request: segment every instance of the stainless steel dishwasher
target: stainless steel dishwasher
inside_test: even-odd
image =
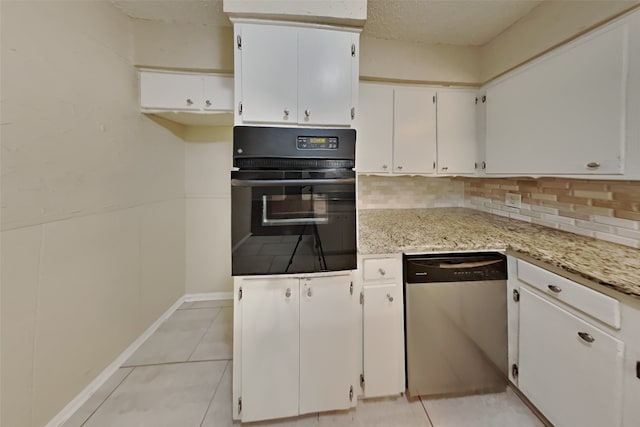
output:
[[[504,391],[508,381],[506,284],[507,274],[506,256],[492,251],[491,253],[460,253],[413,255],[404,255],[407,389],[410,396],[457,395]]]

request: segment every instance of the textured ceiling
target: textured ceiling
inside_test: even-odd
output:
[[[362,35],[385,39],[432,43],[463,45],[482,45],[489,41],[538,5],[542,1],[516,0],[368,0],[368,16]],[[163,21],[167,22],[231,26],[230,21],[222,10],[222,0],[110,0],[122,11],[133,18]]]

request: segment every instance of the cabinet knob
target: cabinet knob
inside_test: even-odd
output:
[[[285,294],[285,295],[287,298],[291,297],[291,289],[289,288],[287,288]]]
[[[588,333],[584,332],[578,332],[578,336],[583,340],[588,343],[593,343],[595,340],[595,338]]]
[[[213,104],[212,103],[210,100],[206,100],[205,103],[206,106],[209,107]]]
[[[443,171],[447,171],[448,169],[449,168],[445,166],[443,167],[442,168]]]
[[[283,111],[284,113],[285,118],[288,118],[290,113],[290,110],[285,108]]]
[[[562,290],[559,286],[553,285],[548,285],[548,289],[557,294],[561,292]]]
[[[308,118],[310,117],[310,111],[311,110],[307,109],[305,111],[305,117]]]
[[[386,275],[386,271],[382,268],[379,268],[379,271],[380,275],[384,276]]]
[[[394,300],[393,296],[392,296],[389,294],[386,295],[386,296],[389,302],[393,302]]]
[[[402,170],[403,168],[403,166],[397,166],[398,171],[399,170]]]
[[[595,169],[600,167],[601,166],[600,163],[596,162],[590,162],[589,164],[588,162],[586,166],[591,169]]]
[[[187,105],[193,105],[193,101],[189,98],[187,99],[186,100]]]
[[[311,288],[308,288],[307,291],[307,296],[310,297],[312,296],[312,292]]]
[[[381,166],[383,167],[382,168],[386,170],[388,167],[389,166],[385,164]]]

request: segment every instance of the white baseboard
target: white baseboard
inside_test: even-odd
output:
[[[233,299],[233,292],[213,292],[209,293],[201,293],[187,294],[183,297],[185,302],[203,301],[214,300],[229,300]]]
[[[59,427],[65,422],[95,393],[133,354],[159,327],[172,314],[185,302],[186,295],[181,297],[170,307],[146,330],[128,347],[89,384],[54,417],[44,427]]]

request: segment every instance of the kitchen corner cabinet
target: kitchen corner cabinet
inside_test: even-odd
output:
[[[368,83],[360,83],[359,113],[356,118],[358,134],[356,169],[361,173],[390,174],[420,174],[427,175],[474,174],[476,161],[476,90],[440,89],[420,87],[396,86]]]
[[[405,387],[404,348],[404,322],[402,276],[402,261],[401,256],[387,257],[361,258],[359,272],[363,285],[363,379],[362,384],[365,398],[396,395],[404,392]]]
[[[621,21],[605,27],[556,50],[490,84],[486,89],[486,174],[568,175],[617,174],[623,173],[627,99],[630,95],[627,89],[628,59],[628,21]]]
[[[294,416],[309,413],[350,408],[356,405],[356,389],[358,344],[356,315],[359,305],[352,283],[351,274],[294,278],[286,277],[248,277],[235,279],[233,386],[234,418],[246,422]]]
[[[234,27],[236,47],[235,52],[236,85],[235,90],[237,107],[235,124],[261,123],[268,124],[330,126],[350,126],[356,112],[359,66],[359,33],[345,29],[278,25],[271,23],[235,23]]]

